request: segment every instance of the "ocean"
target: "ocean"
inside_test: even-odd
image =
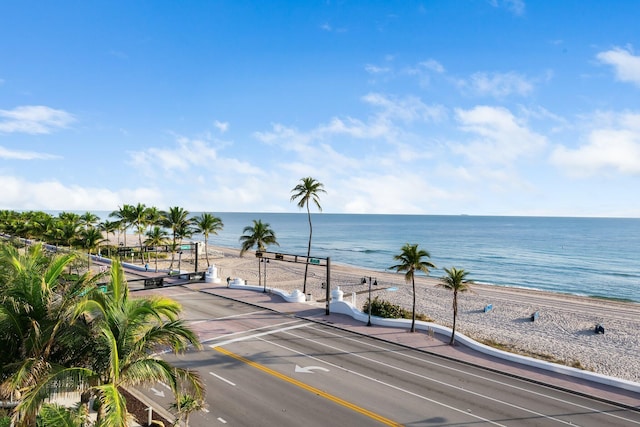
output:
[[[640,302],[640,219],[608,218],[506,217],[476,216],[375,215],[312,213],[313,234],[311,255],[319,257],[331,257],[331,263],[358,266],[382,272],[395,264],[394,257],[405,243],[419,244],[420,248],[427,250],[437,268],[430,271],[430,277],[444,276],[443,268],[455,266],[469,271],[469,277],[479,283],[525,288],[596,297],[621,299]],[[210,245],[239,248],[243,228],[257,218],[271,225],[281,246],[272,246],[267,250],[293,254],[306,255],[309,229],[307,215],[303,213],[215,213],[224,221],[224,230],[216,236],[210,236]],[[203,236],[194,236],[194,240],[200,240]]]

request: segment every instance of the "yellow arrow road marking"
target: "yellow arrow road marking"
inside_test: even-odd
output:
[[[214,350],[240,361],[289,383],[311,392],[327,399],[333,402],[357,412],[388,426],[400,426],[402,425],[373,412],[316,388],[264,366],[250,360],[242,356],[238,355],[220,347],[215,347]]]

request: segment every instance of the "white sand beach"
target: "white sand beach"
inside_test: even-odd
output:
[[[486,340],[501,344],[512,351],[552,358],[565,364],[640,383],[640,304],[488,285],[472,285],[473,293],[460,293],[457,330],[477,340]],[[372,295],[410,309],[412,302],[411,284],[405,283],[403,274],[388,272],[378,272],[332,263],[331,268],[331,289],[338,287],[344,292],[344,299],[350,302],[351,294],[356,292],[356,306],[361,308],[368,296],[368,284],[361,284],[362,277],[373,277],[379,285],[372,287]],[[425,314],[439,324],[447,326],[452,325],[452,292],[436,287],[437,278],[423,277],[416,280],[416,312]],[[258,262],[252,251],[239,258],[239,250],[210,246],[210,253],[217,253],[209,261],[217,267],[219,276],[224,282],[227,277],[245,279],[250,285],[258,285]],[[267,264],[267,286],[288,291],[302,290],[304,271],[304,265],[272,260]],[[326,281],[325,268],[310,265],[307,290],[315,301],[326,298],[322,283]],[[596,334],[593,329],[598,322],[604,326],[605,334]],[[530,316],[536,310],[540,317],[532,323]],[[493,309],[485,313],[483,307],[492,304]],[[207,262],[202,258],[198,262],[205,267]]]
[[[460,293],[457,331],[477,340],[497,343],[507,350],[540,357],[610,376],[640,382],[640,304],[514,288],[472,284],[473,293]],[[361,308],[368,296],[368,284],[361,283],[363,277],[373,277],[379,285],[372,287],[372,295],[410,310],[412,302],[411,284],[406,284],[403,273],[379,272],[334,263],[331,266],[331,289],[338,287],[344,292],[344,299],[350,302],[352,293],[356,293],[356,306]],[[437,278],[421,277],[416,279],[416,312],[424,314],[439,324],[450,327],[452,323],[452,292],[436,287]],[[239,257],[239,250],[209,246],[209,262],[217,267],[219,276],[224,283],[227,277],[245,279],[249,285],[258,285],[258,260],[252,251]],[[303,287],[304,265],[271,260],[267,265],[267,286],[290,292]],[[310,265],[307,288],[314,301],[324,300],[326,291],[321,286],[326,280],[325,267]],[[193,260],[182,257],[182,270],[193,270]],[[198,269],[204,271],[207,264],[204,256],[199,256]],[[594,326],[601,323],[605,329],[605,334],[595,334]],[[540,315],[536,321],[530,321],[531,314],[537,311]],[[488,303],[493,307],[489,312],[483,312]],[[168,268],[168,261],[163,261],[160,268]],[[152,262],[150,268],[156,267]]]

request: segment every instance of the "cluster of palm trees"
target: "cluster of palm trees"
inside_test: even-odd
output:
[[[154,207],[148,207],[141,203],[134,205],[125,204],[117,210],[110,213],[110,217],[117,218],[118,230],[125,231],[124,247],[126,244],[126,230],[132,228],[139,239],[139,247],[143,246],[142,235],[146,236],[144,244],[148,246],[154,246],[168,245],[171,250],[171,263],[169,269],[172,269],[177,250],[182,243],[183,239],[190,238],[196,233],[204,234],[205,250],[207,265],[209,267],[208,246],[209,235],[216,235],[222,230],[224,225],[221,218],[206,212],[193,218],[189,211],[179,206],[170,207],[167,211],[161,211]],[[149,261],[144,259],[144,254],[141,250],[140,256],[143,264]],[[157,269],[157,256],[156,258],[156,271]]]
[[[195,372],[174,367],[153,354],[160,350],[185,351],[188,346],[201,347],[196,335],[180,318],[181,306],[171,299],[159,296],[131,298],[121,265],[114,260],[110,271],[94,275],[89,272],[78,276],[65,275],[66,268],[78,255],[74,252],[49,255],[42,244],[35,244],[19,249],[9,243],[1,243],[0,248],[0,359],[0,400],[18,402],[11,416],[16,426],[89,425],[87,419],[89,401],[96,399],[98,408],[96,426],[128,426],[131,419],[122,390],[126,387],[163,381],[176,393],[176,401],[184,401],[185,394],[198,401],[203,400],[203,384]],[[77,408],[67,409],[48,402],[57,395],[71,392],[83,393],[81,403]],[[108,280],[105,292],[95,285],[104,279]]]
[[[393,257],[398,263],[389,268],[400,272],[404,272],[406,282],[412,284],[412,320],[410,332],[415,332],[416,307],[416,299],[415,276],[416,272],[421,272],[428,274],[430,268],[435,268],[435,265],[429,261],[430,253],[424,249],[420,249],[418,244],[413,244],[407,243],[401,249],[401,253]],[[467,278],[470,272],[454,267],[450,268],[443,268],[446,274],[440,280],[436,286],[449,290],[453,292],[453,320],[452,333],[450,339],[449,344],[453,345],[455,340],[456,322],[458,311],[458,294],[470,291],[470,286],[474,282]]]
[[[118,243],[123,235],[123,246],[127,246],[127,231],[132,230],[138,237],[138,247],[149,246],[154,247],[166,245],[171,249],[171,270],[175,259],[175,255],[183,240],[191,237],[197,232],[204,236],[207,266],[209,266],[208,243],[210,235],[217,235],[224,225],[221,218],[206,212],[194,217],[189,211],[177,206],[164,211],[139,203],[135,204],[124,204],[108,215],[115,220],[100,221],[98,216],[90,212],[82,214],[63,212],[55,216],[41,211],[19,212],[8,210],[0,210],[0,233],[46,242],[52,245],[85,249],[90,255],[98,250],[100,246],[108,242],[110,235],[118,235]],[[147,252],[147,259],[145,259],[145,250],[139,253],[141,264],[150,263],[151,253]],[[108,257],[112,256],[109,245]],[[156,271],[158,260],[156,255]]]

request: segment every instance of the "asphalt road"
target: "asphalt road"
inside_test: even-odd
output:
[[[192,414],[189,426],[198,427],[221,425],[242,426],[336,426],[350,425],[463,426],[475,425],[521,426],[573,425],[586,426],[625,426],[640,425],[640,413],[445,359],[283,314],[275,313],[238,302],[180,288],[162,291],[183,304],[185,316],[205,344],[205,349],[178,356],[166,355],[167,360],[178,365],[198,370],[206,383],[208,411]],[[163,407],[169,407],[171,394],[163,384],[156,385],[139,390]]]

